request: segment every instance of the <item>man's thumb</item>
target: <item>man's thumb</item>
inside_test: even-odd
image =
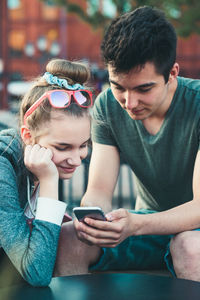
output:
[[[117,209],[119,210],[115,210],[107,214],[106,215],[107,220],[109,221],[113,221],[121,218],[124,217],[124,209]]]

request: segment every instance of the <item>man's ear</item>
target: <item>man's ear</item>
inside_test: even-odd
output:
[[[176,80],[177,75],[178,77],[179,71],[179,64],[178,63],[174,63],[174,64],[170,72],[169,79],[169,83],[171,83],[175,78]]]
[[[26,145],[28,145],[32,144],[33,140],[32,134],[31,133],[27,126],[23,125],[21,127],[21,137],[23,141]]]

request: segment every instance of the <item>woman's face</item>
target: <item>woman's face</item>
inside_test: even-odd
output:
[[[50,122],[44,125],[44,127],[47,127],[47,133],[37,138],[37,142],[40,146],[45,147],[51,149],[53,153],[53,157],[52,159],[56,166],[59,174],[59,178],[63,179],[67,179],[71,178],[77,167],[81,166],[81,161],[87,156],[88,150],[88,143],[90,139],[90,118],[86,115],[82,117],[78,117],[67,115],[62,112],[52,111],[51,120]]]

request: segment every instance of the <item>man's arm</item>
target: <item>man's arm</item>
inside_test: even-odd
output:
[[[200,228],[200,151],[198,151],[196,158],[193,175],[193,200],[186,203],[163,212],[158,213],[151,215],[145,215],[142,223],[142,218],[140,219],[140,223],[137,231],[136,232],[137,235],[142,234],[172,234],[194,229]]]
[[[79,229],[81,233],[81,237],[88,241],[89,243],[97,245],[101,247],[114,247],[120,243],[129,236],[155,234],[163,235],[168,234],[173,234],[197,228],[200,228],[200,151],[198,151],[195,164],[193,176],[193,200],[181,205],[165,211],[151,214],[136,214],[130,213],[125,209],[119,209],[111,212],[106,215],[107,219],[112,222],[99,221],[87,218],[83,221],[90,226],[81,223]]]
[[[117,148],[113,146],[94,143],[93,146],[92,154],[90,163],[88,184],[86,193],[82,199],[81,204],[83,206],[98,206],[102,208],[106,212],[110,211],[112,207],[112,198],[117,179],[119,171],[120,161],[119,154]]]
[[[98,206],[102,208],[105,213],[111,211],[112,207],[112,198],[118,175],[119,171],[120,163],[120,159],[118,151],[116,147],[108,145],[93,143],[93,147],[91,159],[90,163],[88,183],[87,190],[81,202],[81,206]],[[78,238],[83,241],[87,243],[94,243],[89,240],[93,237],[88,238],[87,234],[91,227],[87,226],[84,222],[80,222],[75,218],[74,224]],[[94,229],[95,233],[93,234],[97,235],[101,232],[101,228],[97,229]],[[109,222],[102,221],[102,222],[109,223]],[[98,241],[96,244],[98,245]]]
[[[193,175],[193,200],[189,201],[186,203],[165,211],[151,214],[134,214],[130,213],[123,209],[116,210],[108,214],[107,216],[112,222],[110,223],[117,223],[122,225],[119,230],[119,234],[118,241],[120,242],[128,236],[135,235],[140,235],[157,234],[161,235],[170,234],[174,234],[185,231],[200,228],[200,151],[198,151],[196,158]],[[91,226],[98,225],[93,223],[93,220],[86,220],[87,224]],[[102,230],[108,230],[105,223],[104,227],[105,228],[101,227]]]

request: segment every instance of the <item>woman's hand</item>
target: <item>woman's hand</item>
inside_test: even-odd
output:
[[[40,183],[40,192],[39,196],[42,197],[46,197],[56,199],[58,199],[58,182],[59,176],[57,168],[52,159],[53,155],[52,151],[48,148],[42,147],[38,144],[34,144],[36,145],[30,145],[26,146],[24,156],[24,162],[26,167],[36,176]]]
[[[24,156],[24,162],[26,167],[37,177],[39,181],[45,180],[58,179],[58,172],[56,167],[53,161],[52,160],[53,155],[52,151],[48,148],[42,147],[38,144],[34,144],[36,145],[27,145],[25,149]]]
[[[108,221],[101,221],[86,217],[82,223],[77,220],[74,221],[74,225],[79,239],[89,244],[95,245],[101,247],[115,247],[119,244],[129,236],[132,235],[132,228],[131,223],[133,214],[129,213],[126,209],[118,209],[106,215]]]

